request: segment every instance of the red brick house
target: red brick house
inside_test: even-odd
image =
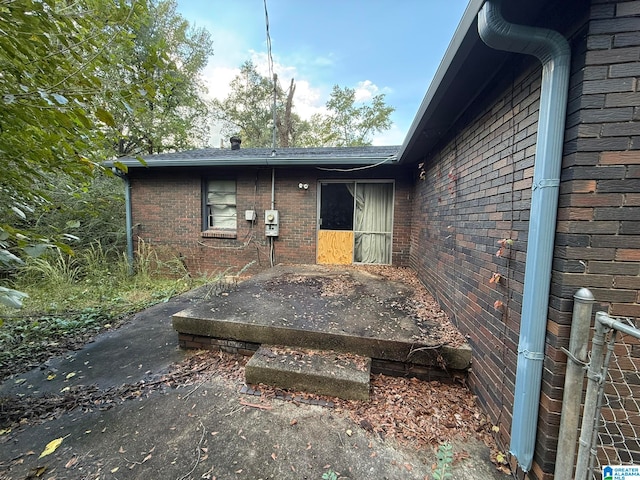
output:
[[[171,255],[181,257],[191,273],[225,271],[236,272],[249,265],[249,272],[267,268],[273,263],[317,263],[350,264],[355,262],[404,265],[408,264],[412,179],[405,169],[393,168],[399,147],[355,147],[351,148],[267,149],[213,149],[149,156],[144,167],[134,160],[124,161],[130,166],[126,177],[130,189],[131,229],[134,240],[141,239]]]
[[[474,353],[469,382],[493,423],[500,427],[499,436],[518,464],[520,478],[553,479],[566,359],[560,348],[567,347],[574,292],[581,287],[592,289],[597,308],[615,315],[640,316],[640,0],[528,0],[505,2],[471,0],[402,147],[394,148],[279,150],[274,154],[250,150],[207,152],[162,155],[148,158],[148,168],[128,161],[134,236],[179,252],[193,271],[229,267],[238,268],[253,260],[253,268],[268,268],[272,245],[275,262],[357,262],[410,265],[467,337]],[[373,184],[391,213],[381,225],[358,226],[358,193]],[[231,220],[219,229],[207,216],[215,203],[206,193],[234,193],[214,184],[217,178],[235,185],[235,232]],[[266,237],[265,210],[278,210],[278,237]],[[380,253],[365,258],[360,250],[366,236],[375,237]]]

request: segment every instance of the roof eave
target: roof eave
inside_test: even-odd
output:
[[[287,166],[293,167],[342,166],[366,166],[380,164],[393,164],[397,162],[397,157],[393,155],[378,157],[341,157],[319,158],[273,157],[265,157],[253,158],[249,157],[233,159],[225,158],[174,159],[170,160],[147,158],[144,164],[134,159],[121,160],[118,162],[130,169],[136,168],[183,167],[224,167],[245,166],[264,167]],[[106,166],[114,166],[114,162],[108,162]]]

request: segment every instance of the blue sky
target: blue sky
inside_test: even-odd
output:
[[[334,84],[356,89],[358,97],[365,101],[373,95],[384,92],[387,104],[397,108],[392,116],[393,126],[390,131],[376,136],[373,143],[389,145],[401,144],[407,132],[467,5],[466,0],[267,0],[274,69],[285,89],[293,77],[296,82],[295,109],[303,118],[322,111]],[[206,28],[211,33],[214,44],[214,53],[204,74],[210,96],[224,98],[228,92],[228,85],[244,61],[252,60],[263,74],[267,74],[265,17],[263,0],[177,0],[179,13],[196,26]],[[217,146],[219,141],[214,134],[213,146]]]

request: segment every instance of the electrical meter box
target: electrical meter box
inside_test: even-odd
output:
[[[279,234],[279,212],[276,210],[265,210],[265,235],[268,237],[277,237]]]

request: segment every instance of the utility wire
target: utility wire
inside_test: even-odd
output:
[[[273,124],[272,133],[273,137],[272,142],[273,151],[275,152],[276,146],[276,114],[277,92],[277,77],[273,70],[272,44],[271,40],[269,22],[267,3],[267,0],[263,0],[265,13],[266,36],[266,40],[268,60],[269,75],[271,80],[273,81]]]

